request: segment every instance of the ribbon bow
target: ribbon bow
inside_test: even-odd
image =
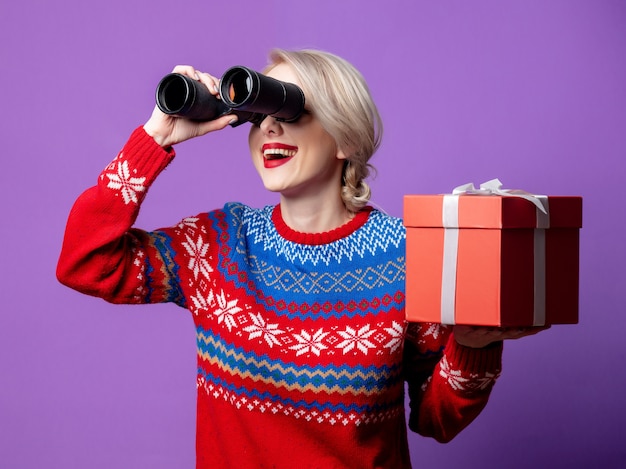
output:
[[[465,194],[474,195],[494,195],[519,197],[529,201],[535,205],[539,210],[545,214],[547,214],[547,209],[542,201],[546,198],[542,196],[536,196],[527,192],[519,190],[502,189],[502,182],[496,178],[480,184],[480,188],[477,190],[473,183],[469,183],[458,186],[454,188],[452,193],[455,195]]]

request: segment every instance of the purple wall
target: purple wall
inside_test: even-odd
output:
[[[486,410],[465,432],[445,446],[412,434],[410,438],[414,466],[440,468],[615,467],[626,458],[622,433],[625,415],[626,256],[622,240],[626,228],[623,183],[626,152],[626,2],[619,0],[340,1],[336,0],[240,2],[110,0],[106,2],[24,0],[0,5],[1,124],[3,169],[0,173],[2,264],[0,331],[0,466],[10,468],[192,468],[194,459],[195,365],[194,331],[188,314],[174,306],[113,306],[61,287],[53,277],[66,216],[75,197],[95,179],[134,128],[148,119],[155,85],[176,63],[189,63],[217,75],[235,63],[260,69],[272,46],[325,48],[347,58],[365,73],[387,124],[384,144],[374,161],[380,172],[373,184],[375,202],[392,214],[401,215],[403,193],[447,193],[456,185],[499,177],[507,187],[549,194],[583,195],[585,209],[581,243],[581,323],[575,326],[556,326],[541,335],[506,344],[503,375]],[[264,191],[248,161],[246,129],[242,127],[178,146],[179,158],[150,192],[139,225],[154,229],[232,199],[260,205],[277,200]]]

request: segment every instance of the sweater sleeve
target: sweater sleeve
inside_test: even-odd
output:
[[[149,233],[132,228],[148,189],[155,179],[174,157],[174,149],[164,150],[139,126],[132,134],[122,150],[100,175],[96,185],[88,189],[78,197],[69,214],[63,243],[57,266],[57,277],[60,282],[80,292],[99,297],[113,303],[138,303],[172,301],[176,296],[175,288],[168,277],[167,264],[158,248],[158,239]]]
[[[405,370],[410,402],[409,429],[424,436],[432,437],[443,443],[450,441],[476,418],[486,405],[493,386],[501,371],[502,341],[481,349],[470,348],[458,344],[454,338],[450,327],[434,324],[420,324],[410,323],[405,346]]]

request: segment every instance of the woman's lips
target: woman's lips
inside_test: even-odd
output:
[[[282,165],[289,161],[292,157],[296,155],[298,148],[294,146],[274,142],[265,144],[262,147],[264,162],[264,168],[274,168]]]

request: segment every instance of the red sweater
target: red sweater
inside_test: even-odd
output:
[[[98,183],[80,196],[71,211],[57,271],[59,281],[77,290],[116,303],[173,302],[189,310],[196,329],[198,358],[197,467],[226,468],[296,467],[325,468],[410,467],[404,404],[404,382],[409,384],[411,430],[447,442],[476,417],[485,405],[501,366],[502,344],[479,350],[458,346],[449,328],[436,324],[407,324],[404,319],[405,261],[405,231],[400,220],[368,208],[337,230],[320,234],[304,234],[293,231],[283,222],[279,206],[254,209],[241,204],[226,204],[222,209],[185,218],[176,226],[149,232],[132,228],[147,189],[174,157],[174,150],[164,151],[139,127],[118,156],[101,174]]]

